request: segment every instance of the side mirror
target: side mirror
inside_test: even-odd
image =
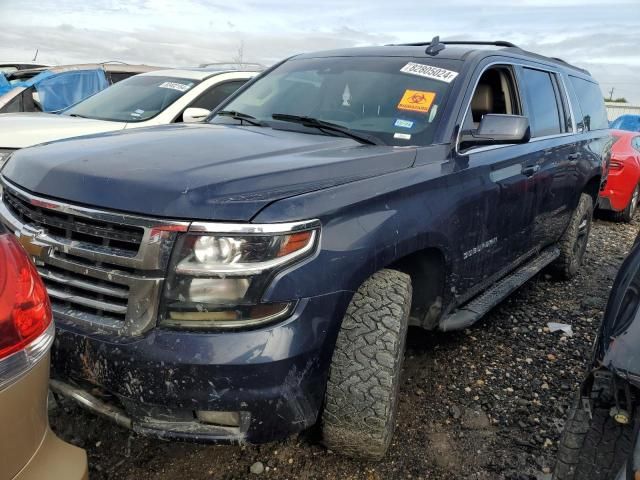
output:
[[[476,146],[483,146],[527,143],[531,137],[529,121],[527,117],[516,115],[494,114],[485,114],[482,119],[477,130],[463,131],[461,137],[461,148],[468,148]]]
[[[193,123],[202,121],[210,114],[209,110],[202,108],[196,108],[192,107],[184,110],[182,117],[183,117],[183,122],[188,123]]]

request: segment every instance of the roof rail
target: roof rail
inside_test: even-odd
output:
[[[262,64],[253,62],[245,62],[229,61],[227,62],[215,62],[203,63],[199,65],[199,68],[203,68],[221,66],[233,66],[236,68],[241,68],[256,67],[261,70],[266,69],[266,66]]]
[[[440,41],[439,37],[435,37],[431,42],[420,42],[397,44],[391,44],[388,46],[423,46],[432,45],[437,38],[439,44],[445,45],[490,45],[508,48],[519,48],[518,46],[510,42],[501,40],[497,41],[463,41],[459,40],[449,41]]]

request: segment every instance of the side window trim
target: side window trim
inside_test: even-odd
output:
[[[571,118],[567,118],[568,113],[566,102],[566,97],[562,91],[558,73],[550,72],[554,89],[556,95],[556,99],[558,107],[559,118],[562,131],[561,133],[573,133],[568,124],[567,120]]]
[[[564,74],[557,72],[556,75],[556,80],[560,89],[563,100],[563,106],[570,116],[571,130],[567,132],[573,134],[578,133],[577,126],[577,118],[574,112],[573,107],[569,93],[567,83]]]

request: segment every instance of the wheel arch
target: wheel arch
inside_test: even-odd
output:
[[[429,246],[416,250],[389,263],[385,268],[398,270],[409,275],[414,291],[418,293],[413,295],[410,315],[411,323],[427,329],[433,329],[437,327],[444,305],[447,299],[448,281],[450,271],[445,250],[435,246]]]
[[[594,207],[597,203],[599,194],[601,186],[602,176],[599,174],[593,176],[588,180],[583,188],[580,193],[586,193],[590,195],[593,201]]]

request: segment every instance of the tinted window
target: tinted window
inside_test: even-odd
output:
[[[311,134],[328,134],[319,129],[304,127],[273,118],[273,114],[281,114],[308,117],[340,125],[354,131],[372,135],[391,145],[423,145],[431,143],[451,85],[457,73],[450,68],[457,63],[437,59],[363,56],[291,59],[260,78],[228,104],[224,108],[251,115],[264,125],[284,129],[293,129]],[[232,122],[228,117],[217,116],[210,120],[216,123]]]
[[[244,81],[232,81],[213,86],[194,101],[189,107],[201,108],[209,110],[213,110],[221,101],[225,99],[237,90],[241,86],[246,82]]]
[[[557,134],[563,131],[561,124],[555,88],[551,74],[543,71],[526,68],[523,71],[524,78],[523,78],[529,105],[529,114],[533,138]]]
[[[569,78],[577,96],[583,118],[578,120],[578,127],[588,131],[609,128],[608,124],[606,111],[602,94],[598,84],[575,77],[569,75]]]
[[[66,110],[63,114],[103,120],[126,122],[139,122],[147,120],[156,116],[197,84],[196,80],[172,77],[149,75],[140,75],[121,81]]]
[[[136,73],[128,72],[110,72],[109,75],[112,84],[116,83],[131,77],[131,76],[136,75]]]

